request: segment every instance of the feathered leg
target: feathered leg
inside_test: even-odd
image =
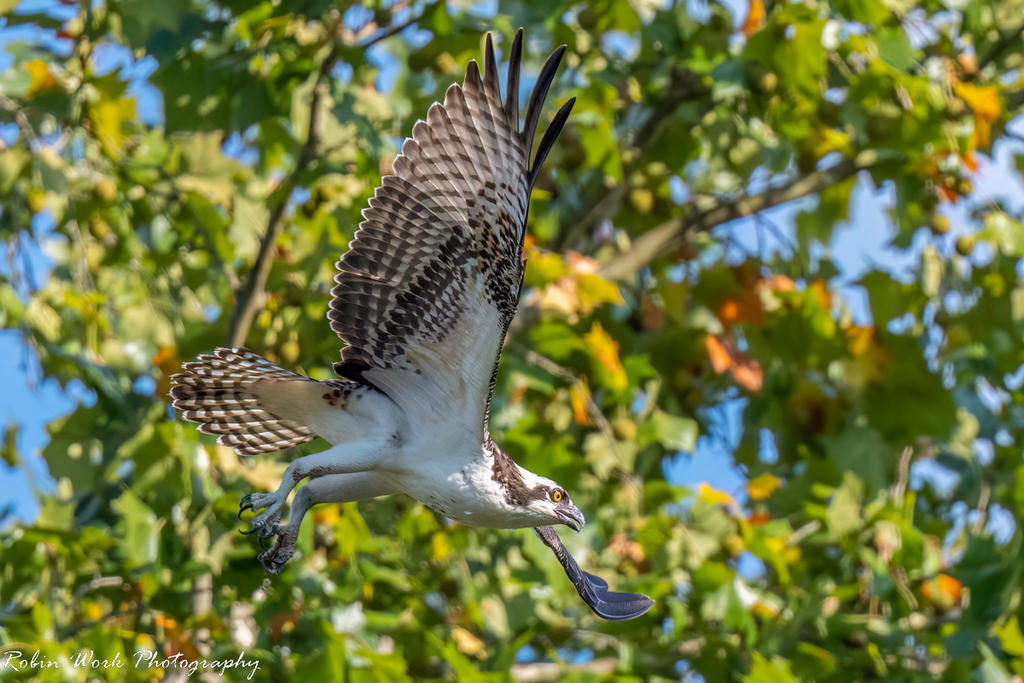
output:
[[[388,454],[388,443],[381,439],[370,439],[361,441],[339,444],[319,453],[298,458],[288,465],[278,489],[272,493],[251,493],[241,499],[239,515],[246,510],[262,510],[251,522],[250,528],[243,533],[259,532],[259,537],[268,538],[276,533],[281,509],[293,488],[303,479],[310,477],[315,479],[326,475],[363,473],[378,468]]]
[[[275,574],[281,572],[285,564],[294,554],[297,537],[303,520],[310,507],[322,503],[341,503],[372,498],[397,492],[396,487],[382,476],[374,472],[326,475],[313,479],[298,490],[292,504],[288,523],[276,530],[276,540],[273,546],[257,557],[267,572]]]

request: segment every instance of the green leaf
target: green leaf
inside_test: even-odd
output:
[[[901,26],[880,29],[874,37],[878,46],[879,55],[882,60],[899,71],[904,71],[916,64],[920,52],[912,48],[906,32]]]
[[[977,234],[977,238],[993,243],[1005,256],[1016,257],[1024,256],[1024,223],[1013,219],[1003,212],[993,212],[987,215],[983,229]]]
[[[863,483],[854,473],[846,472],[843,476],[842,484],[836,490],[829,503],[825,517],[830,538],[837,540],[861,528],[863,524],[861,516],[861,501],[863,494]]]
[[[146,567],[155,562],[158,554],[158,533],[161,525],[153,511],[134,494],[130,490],[126,490],[112,503],[112,507],[120,516],[118,527],[125,541],[124,550],[128,553],[126,558],[132,567]]]
[[[780,656],[773,656],[770,661],[758,652],[753,652],[753,662],[750,672],[743,677],[744,683],[797,683],[798,679],[793,675],[790,663]]]
[[[2,444],[0,444],[0,457],[8,466],[12,467],[16,466],[19,460],[17,449],[17,438],[19,430],[19,424],[10,420],[4,428],[2,440]]]
[[[673,415],[660,410],[654,412],[650,417],[640,428],[638,435],[641,443],[659,443],[668,450],[690,453],[696,449],[697,439],[699,435],[699,427],[696,421],[690,418]]]

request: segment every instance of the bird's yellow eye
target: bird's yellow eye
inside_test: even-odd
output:
[[[557,503],[562,501],[564,495],[561,490],[555,489],[551,494],[552,500]]]

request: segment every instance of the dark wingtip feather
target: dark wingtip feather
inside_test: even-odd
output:
[[[529,176],[530,187],[532,188],[538,176],[542,166],[556,139],[567,120],[576,99],[575,97],[567,101],[559,110],[546,130],[538,148]]]
[[[520,76],[523,38],[523,29],[519,28],[514,39],[510,50],[507,83],[507,90],[504,108],[508,118],[514,128],[518,127],[519,80]]]
[[[482,87],[482,83],[478,66],[476,60],[470,60],[467,66],[464,82],[464,88],[470,91],[473,91],[473,89]]]
[[[485,80],[497,79],[497,67],[492,36],[492,32],[487,32],[485,36],[485,70],[484,74]]]
[[[523,130],[521,134],[527,150],[531,150],[535,132],[543,105],[559,64],[567,46],[563,44],[554,50],[545,63],[541,70],[536,84],[530,98]]]

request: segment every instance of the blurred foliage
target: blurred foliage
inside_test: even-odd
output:
[[[1024,229],[1019,212],[971,186],[1023,100],[1022,0],[752,2],[734,18],[723,4],[610,0],[487,4],[398,0],[358,7],[325,0],[0,2],[4,32],[34,26],[6,45],[0,91],[0,232],[9,261],[0,271],[0,324],[21,334],[49,378],[83,385],[95,397],[52,424],[42,456],[57,486],[37,491],[42,513],[34,523],[8,523],[0,537],[0,650],[39,650],[52,661],[88,649],[101,659],[147,650],[232,660],[242,648],[261,662],[257,680],[679,680],[1007,680],[1024,675],[1022,612],[1024,441]],[[564,538],[586,568],[659,601],[646,617],[617,625],[594,619],[533,533],[461,528],[403,496],[316,509],[302,531],[298,553],[281,576],[265,577],[234,515],[242,493],[273,488],[288,455],[241,460],[177,419],[164,401],[169,379],[183,360],[234,339],[282,364],[325,379],[340,345],[324,321],[333,262],[352,236],[361,210],[412,124],[481,51],[483,30],[495,30],[504,49],[516,27],[526,26],[528,74],[560,42],[569,47],[551,99],[579,98],[533,197],[526,288],[500,372],[492,430],[518,462],[564,483],[591,520],[583,534]],[[870,265],[857,283],[871,317],[853,315],[827,248],[849,215],[857,185],[887,188],[894,246],[914,246],[905,278]],[[743,417],[735,460],[747,489],[683,488],[666,480],[666,462],[721,432],[721,407],[740,404]],[[715,229],[721,223],[805,195],[793,240],[751,253],[735,246],[738,229],[770,241],[775,230],[763,216]],[[87,669],[4,672],[4,680],[87,680]],[[3,435],[4,466],[29,467],[12,425]],[[173,670],[124,671],[130,681],[175,676]],[[28,262],[40,247],[53,265],[44,278]],[[971,234],[948,235],[951,215],[967,221]]]

